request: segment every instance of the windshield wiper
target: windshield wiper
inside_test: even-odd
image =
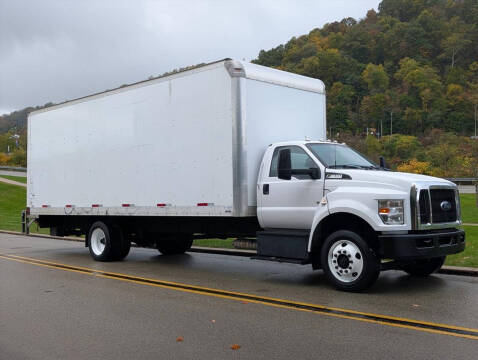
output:
[[[327,167],[330,168],[350,168],[361,169],[362,167],[358,165],[349,164],[345,164],[343,165],[332,165]]]
[[[371,170],[371,169],[375,170],[379,169],[378,167],[370,165],[371,166],[360,165],[348,164],[344,164],[342,165],[332,165],[327,167],[332,168],[343,168],[360,169]]]
[[[369,166],[361,166],[361,168],[366,169],[379,170],[380,168],[376,166],[371,165]]]

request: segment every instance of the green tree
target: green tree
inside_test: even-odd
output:
[[[340,82],[335,82],[332,86],[328,93],[327,120],[329,126],[339,131],[353,127],[351,114],[353,111],[353,105],[355,97],[355,93],[354,88],[350,85],[345,85]]]
[[[458,54],[467,46],[472,42],[467,38],[466,26],[462,20],[457,17],[453,17],[450,21],[449,26],[452,32],[442,41],[442,45],[443,53],[441,57],[448,58],[450,62],[450,66],[453,68],[456,62]]]
[[[261,65],[272,67],[278,67],[281,65],[285,50],[284,45],[280,45],[268,51],[261,50],[257,59],[252,61],[254,63]]]
[[[389,78],[382,64],[376,65],[369,63],[361,75],[363,81],[366,83],[371,94],[382,93],[388,89],[389,83]]]
[[[387,99],[384,93],[377,93],[372,95],[364,97],[361,104],[360,111],[361,117],[366,120],[364,125],[369,126],[374,126],[375,128],[379,128],[380,121],[384,121],[384,111],[386,107]]]
[[[469,103],[472,105],[473,109],[473,121],[474,119],[473,130],[474,136],[477,136],[478,132],[478,82],[468,83],[468,90],[465,96]]]
[[[16,149],[12,154],[8,162],[9,165],[14,166],[26,167],[27,165],[27,155],[25,150],[21,149]]]

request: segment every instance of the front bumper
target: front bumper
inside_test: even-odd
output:
[[[401,260],[440,257],[461,252],[465,249],[465,231],[456,229],[449,229],[437,231],[427,231],[404,234],[384,235],[379,235],[380,251],[381,258],[390,259]]]

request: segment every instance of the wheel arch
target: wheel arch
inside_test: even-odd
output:
[[[377,234],[371,225],[367,221],[355,214],[347,212],[338,212],[327,215],[314,228],[309,241],[309,251],[311,254],[312,262],[314,269],[321,267],[320,260],[320,251],[323,243],[328,236],[334,232],[340,230],[346,230],[353,231],[361,235],[368,244],[378,253],[379,247]]]

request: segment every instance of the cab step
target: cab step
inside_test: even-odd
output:
[[[310,257],[307,250],[310,231],[306,230],[286,229],[269,229],[267,230],[257,232],[257,256],[252,257],[255,259],[303,264],[310,263]]]

